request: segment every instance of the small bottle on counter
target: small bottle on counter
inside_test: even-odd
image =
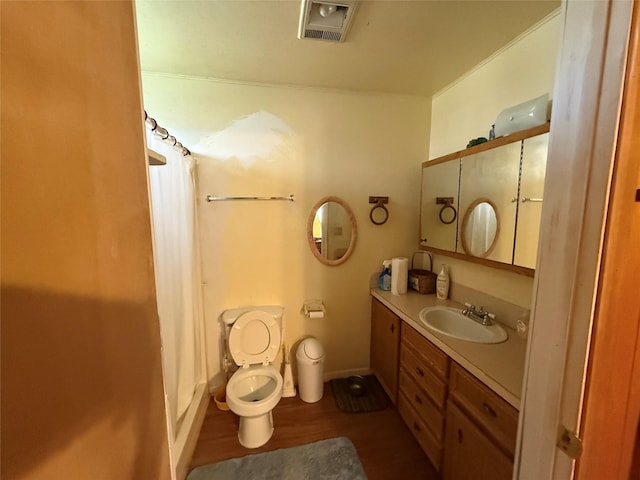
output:
[[[391,260],[385,260],[383,263],[383,269],[380,274],[379,279],[378,286],[380,290],[387,291],[391,291],[391,272],[390,268],[391,264]]]
[[[528,327],[530,316],[530,312],[527,310],[520,314],[517,320],[516,326],[516,330],[519,337],[526,339],[528,334]]]
[[[449,289],[450,281],[446,265],[442,263],[442,268],[437,276],[436,283],[436,291],[437,299],[444,300],[448,298]]]

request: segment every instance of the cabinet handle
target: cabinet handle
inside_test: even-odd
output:
[[[415,395],[415,399],[418,404],[422,404],[422,401],[420,397],[416,394]]]
[[[496,413],[494,409],[487,404],[488,403],[483,402],[482,405],[483,408],[485,412],[489,415],[493,417],[496,417]]]
[[[418,432],[422,431],[421,430],[420,426],[415,422],[413,422],[413,426],[414,430],[416,430]]]
[[[463,433],[461,429],[459,427],[457,430],[457,437],[458,443],[463,443]]]
[[[416,367],[416,372],[419,376],[423,377],[424,375],[424,373],[420,367]]]
[[[390,329],[393,334],[395,330],[395,328],[394,324],[391,324]]]

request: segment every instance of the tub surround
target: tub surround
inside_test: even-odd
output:
[[[509,337],[506,342],[495,344],[481,344],[456,339],[428,330],[419,320],[419,313],[423,308],[431,306],[445,306],[463,309],[463,305],[452,300],[437,300],[435,294],[423,295],[411,291],[404,295],[393,295],[389,292],[373,288],[369,291],[373,297],[377,299],[403,320],[492,390],[516,409],[520,409],[520,401],[523,379],[526,348],[526,340],[519,337],[509,324],[514,322],[500,322],[506,329]]]

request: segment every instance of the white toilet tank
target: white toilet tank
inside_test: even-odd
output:
[[[282,319],[284,308],[280,306],[252,306],[248,307],[245,307],[225,310],[221,316],[223,323],[227,326],[233,325],[237,318],[243,314],[252,311],[262,311],[271,315],[278,324],[281,329],[282,327]]]

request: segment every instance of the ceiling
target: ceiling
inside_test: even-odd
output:
[[[213,78],[244,82],[315,87],[359,91],[415,95],[430,97],[505,45],[559,7],[560,0],[446,0],[442,1],[422,0],[360,0],[345,43],[333,43],[297,38],[301,2],[297,0],[243,0],[175,1],[137,0],[136,4],[142,71]]]

